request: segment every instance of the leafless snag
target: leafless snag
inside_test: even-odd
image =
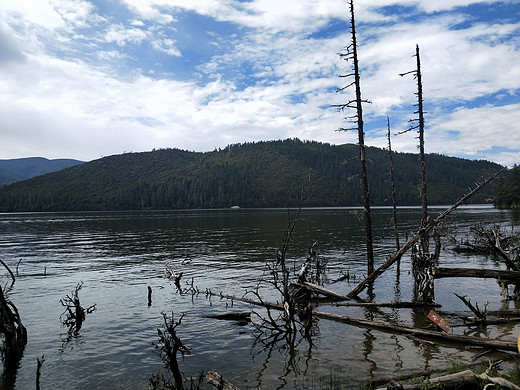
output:
[[[185,315],[183,313],[175,322],[173,311],[170,319],[164,311],[163,314],[164,325],[163,329],[158,328],[158,343],[153,343],[157,353],[165,365],[166,371],[166,375],[162,374],[154,375],[150,378],[150,389],[161,389],[180,390],[184,389],[184,380],[177,361],[177,353],[180,352],[182,357],[191,353],[191,349],[184,345],[176,333],[176,328],[180,325]]]
[[[74,291],[70,295],[66,295],[64,298],[60,299],[60,304],[65,308],[64,312],[60,315],[60,319],[63,325],[68,327],[69,336],[76,335],[81,328],[86,315],[91,313],[96,310],[96,304],[91,305],[86,309],[81,306],[79,295],[79,290],[83,287],[83,282],[79,282],[76,286]]]
[[[395,189],[394,170],[392,151],[391,144],[390,121],[389,117],[387,115],[387,131],[388,147],[389,161],[390,165],[389,171],[391,183],[391,190],[393,210],[393,220],[396,248],[397,252],[400,248],[399,234],[398,230],[397,215],[396,193]]]
[[[355,86],[355,98],[350,100],[347,103],[332,105],[340,111],[347,109],[356,109],[356,115],[352,118],[356,119],[356,126],[351,128],[340,128],[340,131],[357,130],[358,134],[359,157],[361,177],[361,184],[363,196],[363,208],[365,223],[365,235],[367,259],[368,273],[372,273],[374,269],[373,245],[368,180],[366,162],[362,108],[363,103],[371,103],[369,100],[363,99],[361,95],[360,77],[357,48],[357,43],[354,10],[354,1],[350,0],[351,32],[351,43],[338,55],[347,62],[352,61],[353,72],[339,77],[354,77],[354,81],[346,86],[337,90],[338,92],[342,92],[352,86]]]
[[[0,351],[4,365],[5,371],[11,371],[16,372],[18,366],[18,362],[22,359],[24,350],[27,343],[27,333],[26,329],[23,325],[17,308],[10,300],[5,297],[3,288],[0,285],[0,335],[2,335],[3,343],[0,347]],[[14,285],[15,279],[13,273],[5,263],[0,260],[1,264],[8,270],[12,278],[12,282],[10,288]]]

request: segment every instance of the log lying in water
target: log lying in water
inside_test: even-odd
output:
[[[517,341],[507,341],[495,339],[488,339],[454,334],[416,328],[405,327],[379,322],[360,319],[342,315],[312,310],[313,315],[319,318],[337,321],[352,325],[370,328],[388,332],[409,335],[414,337],[438,340],[442,341],[483,347],[500,350],[517,352],[518,348]],[[213,294],[222,298],[245,302],[250,304],[272,308],[272,309],[283,310],[283,305],[256,301],[250,299],[221,294]]]
[[[507,341],[495,339],[488,339],[454,334],[416,328],[404,327],[380,322],[365,320],[337,314],[313,311],[313,314],[319,318],[333,320],[349,324],[376,329],[378,330],[409,335],[416,337],[457,343],[461,344],[477,346],[500,350],[517,352],[517,341]]]
[[[291,283],[291,285],[299,288],[303,288],[310,292],[323,295],[334,300],[346,300],[350,299],[350,298],[318,285],[308,282],[303,282],[301,283]]]
[[[472,370],[466,370],[458,373],[442,376],[430,379],[424,379],[415,383],[402,384],[402,386],[392,381],[389,386],[382,388],[378,388],[375,390],[385,390],[391,388],[407,390],[417,390],[429,388],[456,389],[471,386],[478,388],[478,380]]]
[[[365,307],[380,307],[401,308],[436,307],[442,307],[442,305],[438,303],[433,303],[411,302],[349,302],[347,303],[335,303],[332,305],[337,306],[348,307],[352,306]]]
[[[520,282],[520,271],[500,270],[477,269],[467,268],[451,268],[437,267],[434,274],[434,278],[437,279],[449,277],[462,277],[485,278],[490,278],[501,279],[502,281],[515,282]]]

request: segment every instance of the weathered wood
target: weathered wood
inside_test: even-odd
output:
[[[416,383],[401,384],[402,386],[393,387],[405,390],[416,390],[428,388],[437,388],[436,385],[439,385],[443,390],[460,388],[463,386],[478,386],[478,380],[472,370],[466,370],[458,373],[446,375],[429,379],[425,379]],[[376,390],[385,390],[392,387],[377,388]]]
[[[447,333],[443,333],[436,331],[392,325],[387,323],[366,320],[337,314],[329,313],[313,310],[312,314],[318,318],[332,320],[358,326],[376,329],[383,331],[408,335],[416,337],[477,346],[508,351],[518,351],[518,346],[517,341],[509,341],[494,339],[488,339]],[[278,310],[284,310],[283,305],[256,301],[250,299],[221,294],[210,294],[226,299],[230,299],[240,301],[258,306],[262,306]]]
[[[352,306],[363,307],[381,307],[402,308],[415,308],[422,307],[420,308],[429,307],[442,307],[442,305],[437,303],[400,302],[349,302],[347,303],[334,303],[333,306],[341,306],[348,307]]]
[[[239,388],[232,384],[229,380],[225,379],[219,374],[215,371],[208,371],[206,378],[208,383],[216,387],[217,389],[222,390],[239,390]]]
[[[413,237],[398,251],[377,269],[373,272],[347,295],[347,297],[352,298],[357,296],[370,284],[401,258],[403,254],[407,252],[425,233],[427,233],[442,221],[447,216],[492,180],[498,176],[505,168],[502,169],[493,174],[481,183],[478,183],[475,188],[463,196],[453,205],[437,216],[433,221],[428,224],[418,233]]]
[[[304,282],[300,283],[292,283],[291,285],[306,289],[307,290],[314,293],[320,294],[332,299],[337,300],[348,300],[349,298],[345,296],[323,287],[309,282]]]
[[[211,314],[203,317],[221,320],[238,321],[250,321],[251,313],[249,312],[241,312],[237,313],[231,313],[215,314]]]
[[[434,273],[434,278],[437,279],[451,277],[463,277],[484,278],[488,278],[501,279],[502,281],[515,282],[520,283],[520,271],[500,270],[479,269],[467,268],[454,268],[436,267]]]
[[[332,320],[358,326],[371,328],[383,331],[386,331],[430,339],[438,340],[476,346],[508,351],[517,351],[517,342],[494,339],[488,339],[454,334],[416,328],[405,327],[379,322],[360,319],[342,315],[317,311],[313,311],[313,314],[319,318]]]

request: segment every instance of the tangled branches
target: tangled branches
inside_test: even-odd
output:
[[[66,295],[63,299],[60,299],[60,304],[65,308],[64,312],[60,315],[60,319],[63,325],[68,327],[70,335],[74,334],[77,335],[77,332],[81,329],[83,321],[85,320],[85,315],[93,312],[96,308],[96,304],[94,304],[85,309],[82,307],[79,298],[79,290],[83,287],[83,282],[79,282],[76,286],[74,291],[70,295]]]

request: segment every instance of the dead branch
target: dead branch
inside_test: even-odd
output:
[[[480,310],[477,302],[476,307],[472,305],[470,300],[465,298],[467,297],[465,296],[461,296],[456,293],[454,293],[476,316],[478,320],[484,324],[486,323],[486,317],[488,313],[487,309],[488,303],[488,302],[485,304],[482,310]]]
[[[15,281],[15,277],[12,271],[11,270],[4,261],[0,259],[0,263],[6,268],[10,275],[12,280],[10,287],[10,288],[14,285]]]
[[[66,295],[64,298],[60,299],[60,304],[65,308],[64,312],[60,315],[60,319],[63,325],[69,327],[69,334],[76,334],[81,328],[86,315],[91,313],[96,310],[96,304],[91,305],[86,309],[82,307],[80,301],[79,296],[79,292],[83,285],[83,282],[79,282],[76,286],[74,290],[71,295]]]

